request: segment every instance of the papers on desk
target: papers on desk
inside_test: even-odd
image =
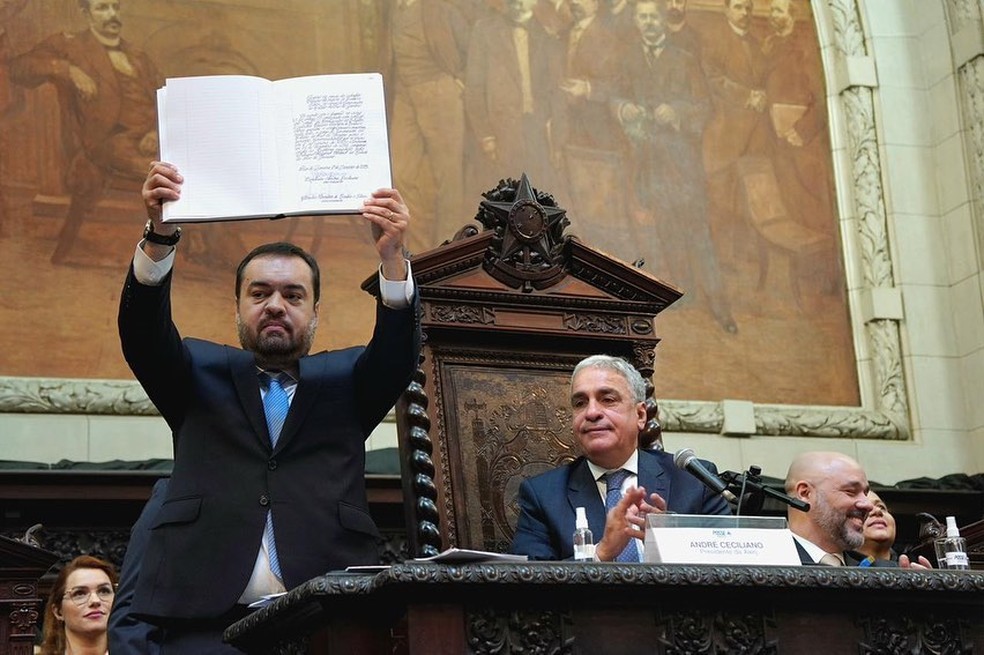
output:
[[[501,562],[512,563],[528,561],[528,557],[524,555],[507,554],[483,551],[453,548],[449,548],[434,556],[414,559],[413,562],[426,562],[455,564]]]
[[[259,609],[271,604],[280,597],[284,596],[288,592],[282,592],[278,593],[265,595],[258,600],[248,605],[248,609]]]
[[[369,574],[376,574],[387,570],[391,567],[388,565],[357,565],[346,567],[345,571],[346,573]]]

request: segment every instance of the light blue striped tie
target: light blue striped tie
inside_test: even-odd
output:
[[[280,376],[268,373],[264,373],[268,380],[267,391],[263,399],[264,410],[270,438],[272,446],[276,447],[284,423],[289,409],[290,403],[288,395],[282,385]]]
[[[606,515],[615,508],[622,498],[622,494],[621,487],[625,480],[631,473],[623,468],[618,470],[609,472],[601,476],[606,482]],[[637,541],[633,536],[627,545],[615,558],[615,562],[640,562]]]
[[[263,405],[271,443],[275,449],[278,440],[290,406],[290,400],[282,385],[280,376],[269,373],[264,373],[264,377],[268,380],[267,391],[263,398]],[[265,526],[265,535],[268,545],[268,553],[271,570],[281,581],[283,580],[274,535],[272,511],[268,511]]]

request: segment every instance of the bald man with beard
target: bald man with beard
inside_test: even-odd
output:
[[[790,465],[785,482],[786,494],[810,504],[808,513],[790,507],[786,515],[803,565],[856,566],[859,562],[844,551],[856,551],[864,542],[863,526],[867,515],[875,508],[868,497],[869,485],[864,469],[853,459],[838,452],[806,452],[797,456]],[[931,569],[929,561],[920,556],[918,563],[912,563],[903,555],[898,563],[902,568]]]

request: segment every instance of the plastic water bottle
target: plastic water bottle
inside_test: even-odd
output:
[[[960,536],[956,521],[954,516],[946,516],[946,537],[937,541],[937,555],[940,566],[949,569],[966,570],[970,568],[968,556],[966,550],[966,539]]]
[[[573,535],[574,555],[575,561],[588,562],[595,561],[595,545],[593,539],[593,534],[589,528],[584,507],[576,507],[576,529]]]

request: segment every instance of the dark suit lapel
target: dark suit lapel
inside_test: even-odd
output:
[[[638,460],[639,464],[638,478],[639,486],[645,488],[647,495],[647,503],[650,494],[657,493],[665,500],[670,499],[670,476],[666,475],[660,462],[656,456],[640,448]]]
[[[585,507],[589,525],[594,534],[595,542],[600,541],[603,534],[606,521],[606,511],[598,490],[597,484],[592,475],[586,459],[582,458],[573,467],[569,480],[568,489],[568,498],[571,513],[575,514],[575,507]]]
[[[801,564],[806,565],[819,565],[815,562],[806,549],[798,540],[794,538],[794,543],[801,561]]]
[[[296,434],[305,417],[311,409],[320,394],[321,382],[326,379],[325,369],[328,361],[328,357],[303,357],[299,362],[299,380],[277,445],[276,452],[282,450]]]
[[[259,380],[257,367],[252,353],[231,347],[226,349],[229,354],[231,376],[245,414],[253,428],[258,440],[265,445],[269,446],[269,435],[259,389]]]

